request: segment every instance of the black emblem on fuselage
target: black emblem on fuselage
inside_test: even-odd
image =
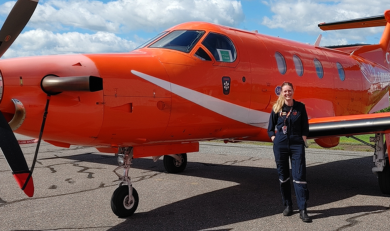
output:
[[[230,93],[230,87],[231,81],[230,77],[225,76],[223,77],[222,78],[222,84],[223,92],[226,96],[227,95]]]

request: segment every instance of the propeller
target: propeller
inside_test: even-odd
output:
[[[33,181],[31,177],[31,172],[28,167],[25,158],[13,132],[1,111],[0,112],[0,146],[6,159],[19,186],[23,190],[27,196],[32,197],[34,193],[34,188]],[[34,12],[39,0],[18,0],[5,21],[0,31],[0,57],[5,53],[15,40],[28,22]]]
[[[18,0],[11,11],[4,23],[0,31],[0,57],[4,56],[3,55],[8,49],[19,35],[26,25],[34,12],[39,0]]]
[[[13,132],[5,118],[0,111],[0,146],[7,161],[12,171],[13,175],[19,186],[29,197],[32,197],[34,193],[34,187],[33,182],[31,177],[30,179],[25,187],[24,186],[28,177],[31,173],[29,169],[25,159],[23,153]]]

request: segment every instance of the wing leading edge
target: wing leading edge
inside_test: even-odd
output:
[[[309,138],[321,138],[339,136],[345,136],[359,134],[384,133],[390,133],[390,113],[380,113],[376,114],[367,114],[361,115],[341,116],[309,119]]]

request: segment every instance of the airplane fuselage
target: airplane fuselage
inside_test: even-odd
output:
[[[41,90],[41,79],[47,75],[64,76],[97,76],[103,78],[103,91],[93,92],[66,92],[52,96],[44,135],[44,139],[60,145],[72,144],[98,146],[132,146],[164,143],[220,139],[235,140],[240,139],[269,141],[266,131],[270,111],[277,98],[278,87],[285,81],[293,82],[295,89],[295,99],[304,102],[310,118],[315,118],[344,115],[367,114],[388,93],[390,80],[389,59],[384,58],[384,63],[375,63],[344,50],[329,49],[207,23],[185,23],[168,30],[191,30],[204,31],[203,35],[189,53],[171,49],[143,47],[129,53],[50,56],[10,59],[0,61],[0,68],[3,78],[4,92],[1,104],[1,111],[11,119],[14,112],[14,106],[10,99],[16,98],[23,103],[26,113],[25,119],[16,132],[37,138],[47,94]],[[201,43],[210,32],[227,36],[232,42],[237,52],[235,60],[231,62],[222,62],[214,58],[212,53]],[[281,73],[275,58],[277,52],[285,59],[285,74]],[[195,55],[201,47],[212,60],[204,60]],[[302,69],[297,71],[296,56],[301,60]],[[322,74],[315,64],[315,60],[319,61],[322,67]],[[345,77],[340,76],[340,64]]]

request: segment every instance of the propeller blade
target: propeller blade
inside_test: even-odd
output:
[[[30,19],[37,5],[39,0],[18,0],[11,11],[4,23],[0,31],[0,57],[4,56],[3,55],[8,49],[19,35]]]
[[[27,196],[32,197],[34,193],[34,186],[33,181],[31,177],[24,189],[23,187],[29,174],[31,173],[29,169],[26,161],[24,157],[23,153],[13,132],[8,123],[3,115],[0,110],[0,146],[7,161],[12,171],[13,175],[19,186],[24,192]]]

